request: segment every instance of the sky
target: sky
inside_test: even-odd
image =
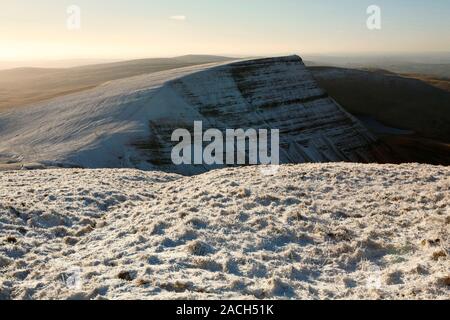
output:
[[[245,0],[34,0],[3,0],[0,4],[0,60],[14,61],[40,59],[119,59],[172,56],[188,54],[208,54],[242,56],[256,56],[290,54],[357,54],[439,52],[450,51],[450,0]],[[381,10],[381,30],[369,30],[366,23],[368,18],[367,9],[370,5],[377,5]],[[80,8],[80,28],[74,28],[73,11],[67,14],[67,10],[72,4]]]

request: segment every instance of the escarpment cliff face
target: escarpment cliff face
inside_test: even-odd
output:
[[[170,140],[174,130],[180,128],[192,129],[194,121],[203,121],[203,129],[216,128],[223,132],[227,129],[280,129],[280,163],[328,162],[340,161],[359,162],[373,162],[379,160],[379,155],[373,151],[376,140],[360,122],[345,111],[319,86],[298,56],[285,57],[242,61],[229,64],[217,64],[184,68],[114,81],[91,90],[59,98],[24,109],[0,114],[0,158],[8,157],[14,161],[99,168],[104,167],[154,169],[190,174],[205,172],[218,166],[195,165],[174,166],[171,160],[171,152],[176,143]]]
[[[150,121],[153,145],[149,149],[153,160],[170,166],[170,148],[163,141],[169,141],[173,128],[184,127],[191,128],[194,120],[203,119],[204,129],[217,128],[224,132],[229,128],[280,129],[280,163],[328,162],[342,161],[355,162],[375,162],[379,157],[374,151],[375,138],[353,117],[345,111],[322,89],[318,85],[299,57],[293,56],[239,62],[192,74],[172,81],[167,85],[195,110],[194,117],[170,119],[155,119]],[[196,165],[195,169],[186,167],[182,170],[206,171],[208,167]]]

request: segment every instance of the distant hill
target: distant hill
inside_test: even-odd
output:
[[[0,109],[13,108],[59,96],[92,88],[106,82],[138,75],[162,71],[189,66],[220,62],[233,60],[233,58],[216,56],[198,55],[189,55],[172,58],[164,58],[144,59],[100,64],[69,68],[21,68],[6,70],[0,70]]]
[[[382,69],[397,73],[416,74],[438,77],[450,78],[450,52],[445,52],[441,53],[405,54],[389,54],[367,55],[342,55],[338,56],[320,55],[308,55],[304,56],[306,66],[329,66],[354,69],[368,68],[377,69]]]
[[[183,55],[185,56],[181,56],[173,58],[175,60],[186,63],[202,64],[207,63],[213,63],[226,61],[235,60],[235,58],[232,58],[223,56],[203,55]]]
[[[362,115],[371,116],[386,125],[402,129],[411,130],[423,137],[440,140],[444,142],[450,142],[450,91],[443,90],[449,84],[448,80],[429,77],[400,75],[383,70],[363,70],[329,67],[309,67],[322,87],[348,111],[355,115]]]
[[[81,66],[90,65],[109,63],[120,61],[124,60],[122,59],[84,59],[74,59],[44,60],[8,61],[0,61],[0,71],[2,70],[18,68],[26,68],[30,67],[37,68],[69,68]]]
[[[379,69],[361,70],[331,67],[310,67],[320,85],[348,111],[359,118],[395,155],[395,162],[413,162],[450,165],[450,79],[431,76],[399,74],[393,72]]]
[[[417,63],[413,64],[405,63],[399,64],[390,64],[382,65],[384,64],[377,65],[373,65],[374,67],[386,69],[393,72],[398,73],[429,75],[429,76],[442,77],[450,78],[450,64],[431,64]]]

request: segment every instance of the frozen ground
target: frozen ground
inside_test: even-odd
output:
[[[129,170],[84,170],[0,171],[0,299],[80,299],[249,298],[289,299],[294,298],[321,299],[395,299],[450,298],[449,230],[450,226],[450,168],[422,165],[305,164],[285,166],[274,176],[264,176],[257,167],[218,170],[194,177],[186,177],[170,174]]]

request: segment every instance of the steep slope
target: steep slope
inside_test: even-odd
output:
[[[281,167],[277,175],[264,177],[256,167],[218,170],[194,177],[183,177],[171,174],[130,170],[86,170],[80,169],[0,172],[0,299],[240,299],[448,299],[450,295],[449,261],[450,195],[450,168],[424,165],[305,164]]]
[[[230,128],[280,129],[280,154],[282,163],[341,161],[368,162],[376,160],[378,155],[372,151],[376,140],[356,119],[347,113],[317,85],[298,56],[253,60],[221,65],[216,64],[183,68],[114,81],[92,90],[63,97],[27,108],[0,113],[0,154],[4,158],[9,157],[10,161],[35,162],[95,168],[114,167],[128,167],[146,169],[154,168],[188,174],[200,173],[212,168],[203,166],[175,167],[170,162],[170,152],[174,145],[171,141],[171,133],[178,128],[191,128],[195,120],[203,121],[205,130],[209,128],[225,129]]]
[[[424,79],[419,79],[380,70],[362,70],[327,67],[312,67],[310,68],[320,85],[342,105],[345,109],[353,114],[370,116],[389,126],[413,131],[424,137],[450,143],[450,92],[429,83]]]
[[[401,75],[383,70],[362,70],[327,67],[309,67],[319,84],[324,88],[348,111],[359,118],[367,128],[377,135],[385,148],[392,150],[390,162],[414,162],[445,165],[450,165],[450,92],[446,87],[446,80],[414,75]]]

